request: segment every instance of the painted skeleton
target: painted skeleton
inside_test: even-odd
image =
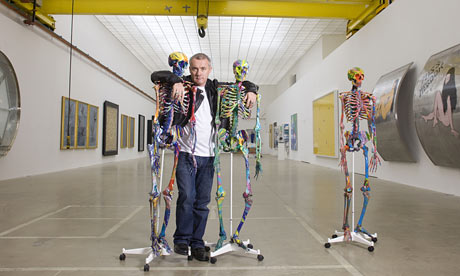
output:
[[[371,171],[375,171],[380,161],[377,152],[376,130],[375,123],[375,113],[376,99],[372,94],[358,90],[364,78],[364,72],[358,67],[354,67],[348,71],[348,78],[353,84],[351,91],[340,93],[340,98],[342,105],[342,110],[340,122],[340,146],[341,158],[340,165],[345,174],[346,184],[344,196],[344,216],[343,221],[344,239],[349,241],[351,240],[350,229],[348,222],[348,217],[352,192],[352,187],[348,170],[346,156],[347,152],[356,152],[362,149],[365,160],[365,179],[363,185],[360,190],[362,191],[364,197],[363,206],[360,217],[354,232],[360,232],[372,238],[373,238],[362,226],[363,220],[370,197],[369,172],[369,166]],[[369,131],[360,131],[360,119],[368,120],[368,125]],[[365,144],[371,139],[373,146],[372,154],[370,162],[368,158],[368,148]],[[352,123],[352,131],[344,131],[344,115],[348,122]]]
[[[182,128],[190,121],[192,124],[192,132],[193,138],[194,124],[195,120],[194,116],[195,92],[190,83],[184,82],[186,92],[182,103],[172,98],[172,84],[166,83],[156,82],[155,85],[157,104],[153,124],[153,143],[148,145],[151,166],[152,178],[152,189],[150,195],[151,237],[153,253],[157,256],[161,255],[162,248],[170,254],[171,250],[165,238],[165,233],[169,220],[175,175],[180,147],[179,148],[178,139],[182,133]],[[159,174],[161,169],[160,164],[160,149],[166,149],[166,148],[174,150],[174,163],[171,177],[168,185],[162,192],[165,203],[165,211],[162,228],[159,234],[157,228],[158,201],[161,195],[158,186]],[[168,58],[169,65],[173,67],[173,73],[181,78],[188,64],[188,60],[184,53],[174,52]]]
[[[219,239],[216,245],[216,250],[222,247],[223,243],[227,238],[223,225],[222,210],[222,204],[226,193],[222,186],[222,182],[220,164],[220,152],[235,152],[242,151],[245,160],[246,174],[246,189],[243,195],[245,202],[245,208],[240,222],[231,240],[245,249],[247,248],[240,239],[239,234],[244,223],[247,215],[252,205],[252,191],[250,179],[249,160],[249,151],[247,147],[247,142],[248,136],[245,130],[237,130],[238,124],[238,118],[248,119],[251,115],[251,111],[246,104],[245,97],[247,93],[246,89],[243,85],[249,69],[247,62],[244,60],[237,60],[233,65],[236,82],[234,83],[222,85],[218,88],[218,105],[216,117],[216,127],[218,132],[216,136],[215,159],[214,163],[217,175],[217,186],[216,199],[218,206],[219,223],[220,223]],[[261,144],[259,115],[260,105],[260,96],[258,93],[257,98],[257,112],[255,129],[256,141],[256,166],[255,177],[257,178],[262,169],[260,159]]]

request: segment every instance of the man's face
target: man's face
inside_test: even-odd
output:
[[[200,86],[205,86],[206,83],[209,75],[210,74],[212,69],[207,59],[196,59],[196,58],[191,60],[190,67],[190,71],[192,79],[195,85]]]

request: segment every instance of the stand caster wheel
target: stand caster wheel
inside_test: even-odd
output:
[[[325,248],[330,248],[331,246],[331,244],[330,243],[326,243],[324,244]]]
[[[375,243],[376,243],[378,239],[376,237],[372,237],[372,241]]]
[[[149,267],[150,269],[149,264],[145,264],[144,267],[144,271],[149,271]]]
[[[217,258],[215,257],[211,257],[210,259],[210,263],[213,264],[215,264],[217,262]]]
[[[262,255],[258,255],[257,257],[258,261],[263,261],[264,260],[264,256]]]
[[[210,247],[209,246],[205,246],[205,251],[208,252],[210,251]]]
[[[120,253],[119,259],[120,261],[124,261],[126,258],[126,256],[123,252],[121,255]]]
[[[192,261],[193,260],[193,256],[192,255],[188,255],[187,258],[188,261]]]
[[[248,244],[247,246],[249,249],[253,249],[253,245],[252,244]]]
[[[332,238],[337,238],[338,237],[335,233],[334,235],[333,233]]]
[[[368,249],[369,252],[373,252],[374,251],[374,247],[373,246],[369,246]]]

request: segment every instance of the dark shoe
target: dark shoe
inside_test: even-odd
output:
[[[174,252],[178,254],[184,255],[188,255],[188,245],[184,243],[179,243],[174,245]]]
[[[205,261],[205,262],[209,261],[209,256],[205,249],[206,248],[192,248],[192,254],[193,258],[197,259],[199,261]]]

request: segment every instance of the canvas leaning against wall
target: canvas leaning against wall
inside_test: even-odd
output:
[[[337,129],[338,113],[338,91],[333,91],[318,98],[313,101],[313,152],[315,155],[329,157],[338,157],[337,140],[338,133]]]

